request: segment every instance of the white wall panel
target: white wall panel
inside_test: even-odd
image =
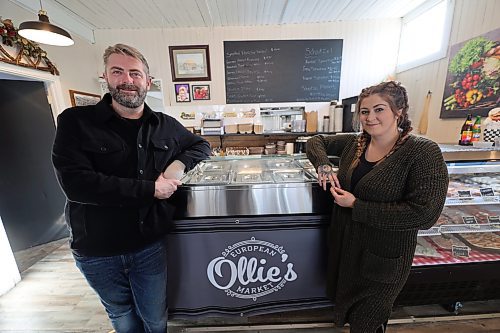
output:
[[[365,21],[354,23],[342,22],[338,23],[274,26],[172,29],[124,30],[101,30],[96,32],[96,50],[103,50],[106,46],[121,42],[128,43],[135,46],[145,54],[149,61],[153,75],[163,80],[165,87],[167,105],[176,105],[173,96],[173,85],[169,66],[168,45],[208,44],[210,48],[212,81],[210,82],[212,99],[209,103],[216,104],[225,104],[225,96],[223,50],[223,41],[230,40],[303,39],[336,38],[344,40],[343,57],[340,93],[340,99],[358,94],[361,88],[367,85],[379,82],[394,72],[398,43],[400,23],[398,19],[392,20],[381,20]],[[208,103],[204,101],[190,104],[203,103]]]
[[[319,24],[273,25],[248,27],[221,27],[170,29],[114,30],[96,30],[96,45],[91,45],[77,38],[75,46],[67,48],[42,46],[61,72],[61,85],[69,106],[68,88],[96,93],[100,90],[96,80],[103,70],[102,54],[106,46],[118,43],[128,43],[140,49],[149,61],[152,74],[162,80],[167,112],[179,113],[183,111],[194,111],[251,108],[255,105],[225,106],[223,54],[223,40],[342,38],[344,42],[340,92],[340,99],[357,95],[362,88],[379,82],[394,73],[399,40],[400,23],[398,19],[382,20],[345,21]],[[445,58],[398,74],[397,78],[407,86],[410,94],[411,114],[415,129],[418,124],[427,91],[432,91],[428,136],[439,142],[456,142],[463,119],[438,119],[449,58]],[[194,45],[198,44],[210,46],[212,80],[208,82],[189,82],[196,84],[211,84],[211,100],[179,104],[175,102],[169,62],[168,45]],[[451,35],[451,45],[464,41],[500,27],[500,0],[456,0],[455,10]],[[0,1],[0,12],[4,18],[12,18],[16,25],[25,20],[34,19],[33,14],[7,1]],[[252,13],[257,23],[268,21],[263,17],[272,11],[267,1],[258,0],[261,5],[260,12]],[[328,108],[328,103],[310,103],[305,106],[307,110],[320,110],[320,116]],[[169,20],[190,19],[165,15],[164,26],[170,25]],[[230,17],[212,16],[214,22],[229,22]],[[228,4],[223,0],[209,1],[221,6]],[[137,16],[148,15],[137,9]],[[299,15],[291,12],[286,15]],[[195,1],[198,5],[205,2]]]
[[[239,105],[225,105],[225,88],[223,42],[230,40],[337,39],[344,39],[340,93],[340,99],[357,95],[363,87],[380,82],[394,72],[399,39],[400,19],[391,19],[356,22],[345,22],[318,24],[260,26],[250,27],[232,27],[165,29],[131,30],[100,30],[96,32],[96,52],[101,52],[108,46],[118,42],[129,43],[143,52],[150,64],[152,75],[162,80],[165,100],[166,112],[178,118],[181,112],[197,112],[198,119],[203,111],[245,111],[260,106],[255,104]],[[211,71],[211,82],[188,82],[192,84],[210,84],[211,92],[211,101],[193,101],[189,103],[177,103],[171,78],[168,45],[205,45],[209,44]],[[322,103],[298,103],[306,106],[306,111],[315,110],[319,111],[320,126],[324,115],[328,112],[328,102]],[[280,103],[274,105],[290,105],[290,103]]]
[[[408,87],[411,107],[411,117],[416,129],[422,113],[426,94],[428,90],[432,91],[432,96],[429,113],[429,124],[427,136],[438,142],[445,143],[458,143],[459,133],[465,119],[439,119],[441,103],[444,92],[447,69],[449,61],[449,49],[448,56],[442,59],[398,74],[397,79]],[[500,1],[496,0],[457,0],[456,2],[450,41],[450,46],[467,40],[496,29],[500,27]]]

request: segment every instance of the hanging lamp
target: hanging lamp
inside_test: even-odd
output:
[[[65,30],[50,23],[46,11],[43,10],[41,0],[40,1],[40,10],[38,13],[39,21],[27,21],[20,24],[18,31],[19,35],[30,40],[43,44],[58,46],[69,46],[75,44],[70,34]]]

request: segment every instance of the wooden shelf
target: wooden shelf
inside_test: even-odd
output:
[[[208,135],[201,136],[206,139],[210,144],[212,148],[219,147],[223,148],[230,147],[252,147],[265,146],[266,143],[274,142],[278,141],[293,142],[299,137],[304,136],[313,136],[319,134],[336,134],[334,133],[316,132],[312,133],[302,132],[280,132],[276,133],[270,133],[256,134],[252,133],[244,134],[238,134]]]

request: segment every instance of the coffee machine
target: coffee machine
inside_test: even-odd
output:
[[[305,112],[305,106],[300,106],[298,107],[264,107],[260,109],[260,114],[262,121],[263,127],[263,131],[269,133],[276,133],[288,131],[292,131],[292,123],[296,120],[304,120]]]

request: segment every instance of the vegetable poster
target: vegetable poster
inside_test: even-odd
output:
[[[451,46],[450,53],[450,59],[441,109],[440,118],[452,118],[457,117],[464,118],[468,114],[483,116],[487,116],[490,109],[500,106],[500,28],[483,35],[455,45]]]

